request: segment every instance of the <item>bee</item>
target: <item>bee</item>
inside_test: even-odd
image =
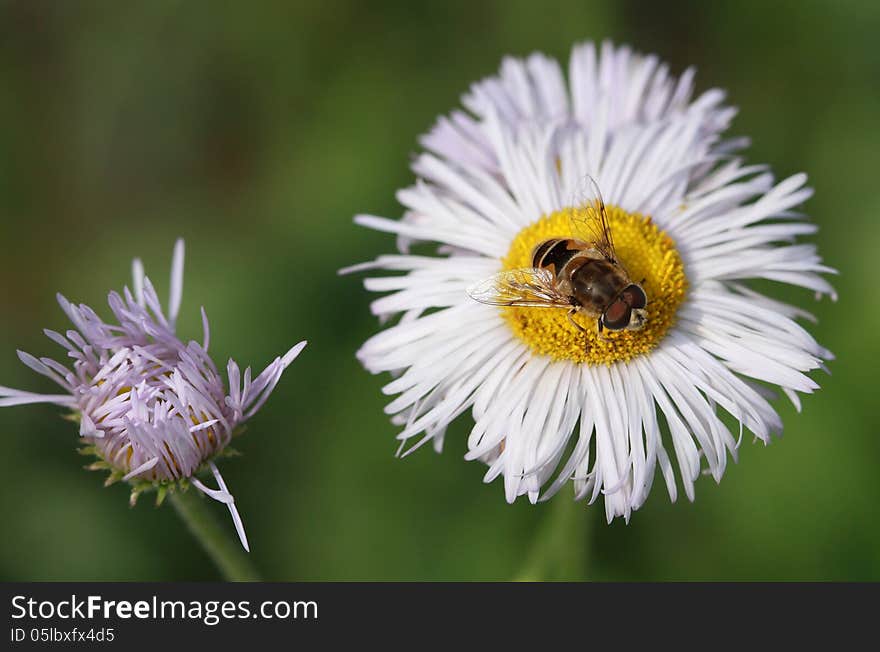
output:
[[[595,180],[587,176],[585,197],[572,212],[571,225],[573,237],[558,237],[539,243],[532,252],[531,267],[504,271],[490,277],[468,289],[468,294],[476,301],[490,305],[547,308],[568,308],[568,321],[581,332],[586,334],[586,329],[573,319],[574,314],[580,313],[596,320],[597,334],[604,339],[602,331],[640,330],[647,324],[647,295],[642,287],[643,281],[635,283],[617,257],[605,205]]]

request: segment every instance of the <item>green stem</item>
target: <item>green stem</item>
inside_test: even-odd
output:
[[[224,579],[228,581],[259,581],[260,577],[247,554],[240,545],[239,541],[224,530],[204,499],[194,490],[184,491],[179,490],[169,493],[168,499],[195,539],[197,539],[218,568]]]
[[[547,505],[549,509],[539,527],[530,551],[525,562],[520,571],[515,577],[515,581],[540,581],[544,580],[557,581],[575,581],[587,579],[589,551],[589,524],[591,517],[583,502],[576,502],[569,496],[557,496]]]

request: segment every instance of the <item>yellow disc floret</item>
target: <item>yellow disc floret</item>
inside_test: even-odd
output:
[[[640,282],[647,295],[647,322],[643,329],[598,333],[596,319],[580,313],[573,317],[587,332],[581,332],[568,322],[566,309],[534,307],[503,307],[504,316],[515,334],[536,352],[557,359],[565,359],[592,364],[607,364],[627,360],[649,351],[660,341],[674,321],[676,312],[684,298],[687,284],[682,261],[671,238],[658,228],[649,217],[628,213],[614,206],[606,206],[607,214],[612,233],[617,257],[635,284]],[[536,246],[549,239],[574,237],[571,225],[572,208],[566,208],[544,217],[521,231],[514,239],[507,255],[502,262],[505,269],[527,268],[532,266],[532,254]]]

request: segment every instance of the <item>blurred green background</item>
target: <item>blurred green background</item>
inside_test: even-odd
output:
[[[182,2],[47,2],[24,0],[0,5],[0,384],[47,392],[53,385],[16,361],[15,349],[62,357],[40,329],[67,327],[53,296],[59,290],[106,313],[106,292],[129,282],[130,258],[140,255],[164,299],[173,240],[185,236],[188,250],[181,335],[200,337],[199,306],[205,305],[212,323],[212,353],[260,368],[302,337],[311,342],[237,446],[245,455],[222,466],[246,523],[255,561],[268,579],[502,579],[517,576],[545,536],[569,568],[591,579],[880,579],[880,541],[876,372],[880,349],[876,263],[880,245],[878,157],[880,150],[880,4],[869,2],[642,3],[638,2],[238,3]],[[805,398],[802,415],[780,400],[787,435],[766,448],[747,441],[719,487],[708,477],[697,484],[697,503],[670,503],[661,482],[631,522],[605,525],[603,508],[578,504],[576,518],[561,512],[559,498],[545,505],[505,504],[501,484],[482,485],[483,465],[463,461],[469,417],[460,418],[440,456],[425,448],[405,460],[395,460],[395,430],[383,415],[382,377],[369,376],[353,358],[357,346],[378,328],[358,279],[336,277],[336,269],[392,249],[392,238],[352,226],[355,212],[399,216],[394,192],[414,179],[407,167],[418,137],[476,79],[496,72],[502,55],[541,50],[566,60],[573,42],[608,37],[660,55],[679,73],[690,63],[698,66],[698,90],[722,86],[741,110],[731,133],[753,137],[749,160],[769,163],[780,177],[805,170],[817,192],[805,208],[822,227],[817,239],[827,263],[840,269],[837,305],[797,291],[777,293],[814,311],[821,321],[812,331],[839,356],[819,393]],[[156,510],[148,498],[129,510],[124,486],[102,489],[100,476],[83,471],[74,429],[50,406],[2,409],[0,580],[210,580],[218,575],[168,507]],[[235,537],[222,505],[215,511]],[[546,577],[573,576],[550,569]]]

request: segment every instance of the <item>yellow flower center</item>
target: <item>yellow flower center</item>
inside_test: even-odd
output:
[[[606,206],[617,257],[635,284],[644,279],[642,286],[647,296],[647,322],[641,330],[605,331],[598,335],[597,320],[579,312],[572,317],[586,332],[580,332],[567,319],[567,309],[534,307],[503,307],[503,314],[514,333],[535,352],[556,359],[565,359],[592,364],[608,364],[629,359],[649,351],[660,341],[674,321],[676,312],[685,297],[687,282],[682,261],[671,238],[659,229],[649,217],[628,213],[615,206]],[[573,237],[571,223],[572,208],[565,208],[542,218],[524,229],[514,238],[507,256],[502,261],[505,270],[532,267],[532,254],[539,244],[549,239]]]

